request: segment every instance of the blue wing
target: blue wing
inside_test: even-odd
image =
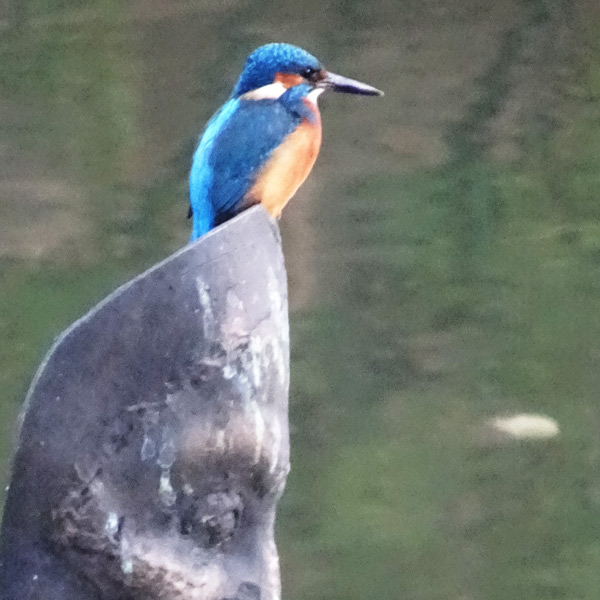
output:
[[[212,228],[215,215],[214,209],[208,193],[212,183],[212,174],[208,166],[208,161],[214,142],[215,138],[229,117],[237,108],[239,101],[235,99],[231,99],[221,107],[209,121],[194,154],[189,180],[190,196],[190,212],[193,217],[193,229],[191,239],[195,240]]]
[[[275,148],[279,146],[285,137],[297,127],[302,117],[298,112],[289,110],[285,103],[277,100],[256,100],[230,99],[209,122],[194,155],[190,179],[190,201],[194,219],[192,240],[196,239],[218,224],[228,219],[239,211],[246,192],[251,188],[257,173]]]

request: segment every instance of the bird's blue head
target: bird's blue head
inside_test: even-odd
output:
[[[236,84],[232,96],[236,98],[268,85],[279,82],[286,88],[302,84],[343,92],[367,95],[382,95],[380,91],[370,86],[326,71],[318,59],[306,51],[294,45],[283,43],[271,43],[259,47],[248,56],[243,71]]]
[[[283,43],[271,43],[259,47],[248,56],[242,73],[234,89],[233,95],[235,97],[278,81],[288,83],[287,87],[300,83],[311,74],[322,70],[322,66],[316,58],[306,51],[294,45]]]

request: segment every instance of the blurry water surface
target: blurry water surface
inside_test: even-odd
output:
[[[333,69],[386,90],[383,98],[323,97],[324,147],[314,172],[285,213],[281,223],[290,283],[292,351],[292,470],[277,524],[286,599],[535,600],[597,600],[600,595],[600,14],[596,0],[354,0],[289,2],[114,0],[8,1],[0,2],[0,396],[2,472],[6,474],[15,419],[36,366],[56,334],[115,287],[187,242],[186,178],[194,143],[206,120],[228,94],[248,52],[261,43],[284,40],[306,47]],[[541,441],[512,440],[490,430],[489,419],[523,412],[543,413],[558,421],[560,436]]]

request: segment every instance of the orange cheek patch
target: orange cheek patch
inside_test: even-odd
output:
[[[279,82],[283,84],[285,88],[290,88],[296,86],[304,81],[303,77],[297,74],[289,73],[277,73],[274,78],[274,82]]]

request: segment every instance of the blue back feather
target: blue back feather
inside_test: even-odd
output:
[[[194,221],[193,225],[192,240],[196,239],[217,225],[239,212],[244,196],[252,186],[260,169],[267,161],[271,154],[304,119],[312,120],[314,116],[301,100],[313,89],[308,85],[302,84],[289,89],[278,99],[251,100],[232,98],[210,120],[194,155],[190,179],[190,198]]]
[[[189,180],[190,196],[190,204],[193,215],[193,226],[191,240],[196,239],[211,229],[215,220],[215,206],[208,194],[212,179],[212,173],[207,164],[207,160],[211,153],[215,138],[230,116],[238,108],[238,101],[232,99],[223,105],[209,121],[194,154]]]

